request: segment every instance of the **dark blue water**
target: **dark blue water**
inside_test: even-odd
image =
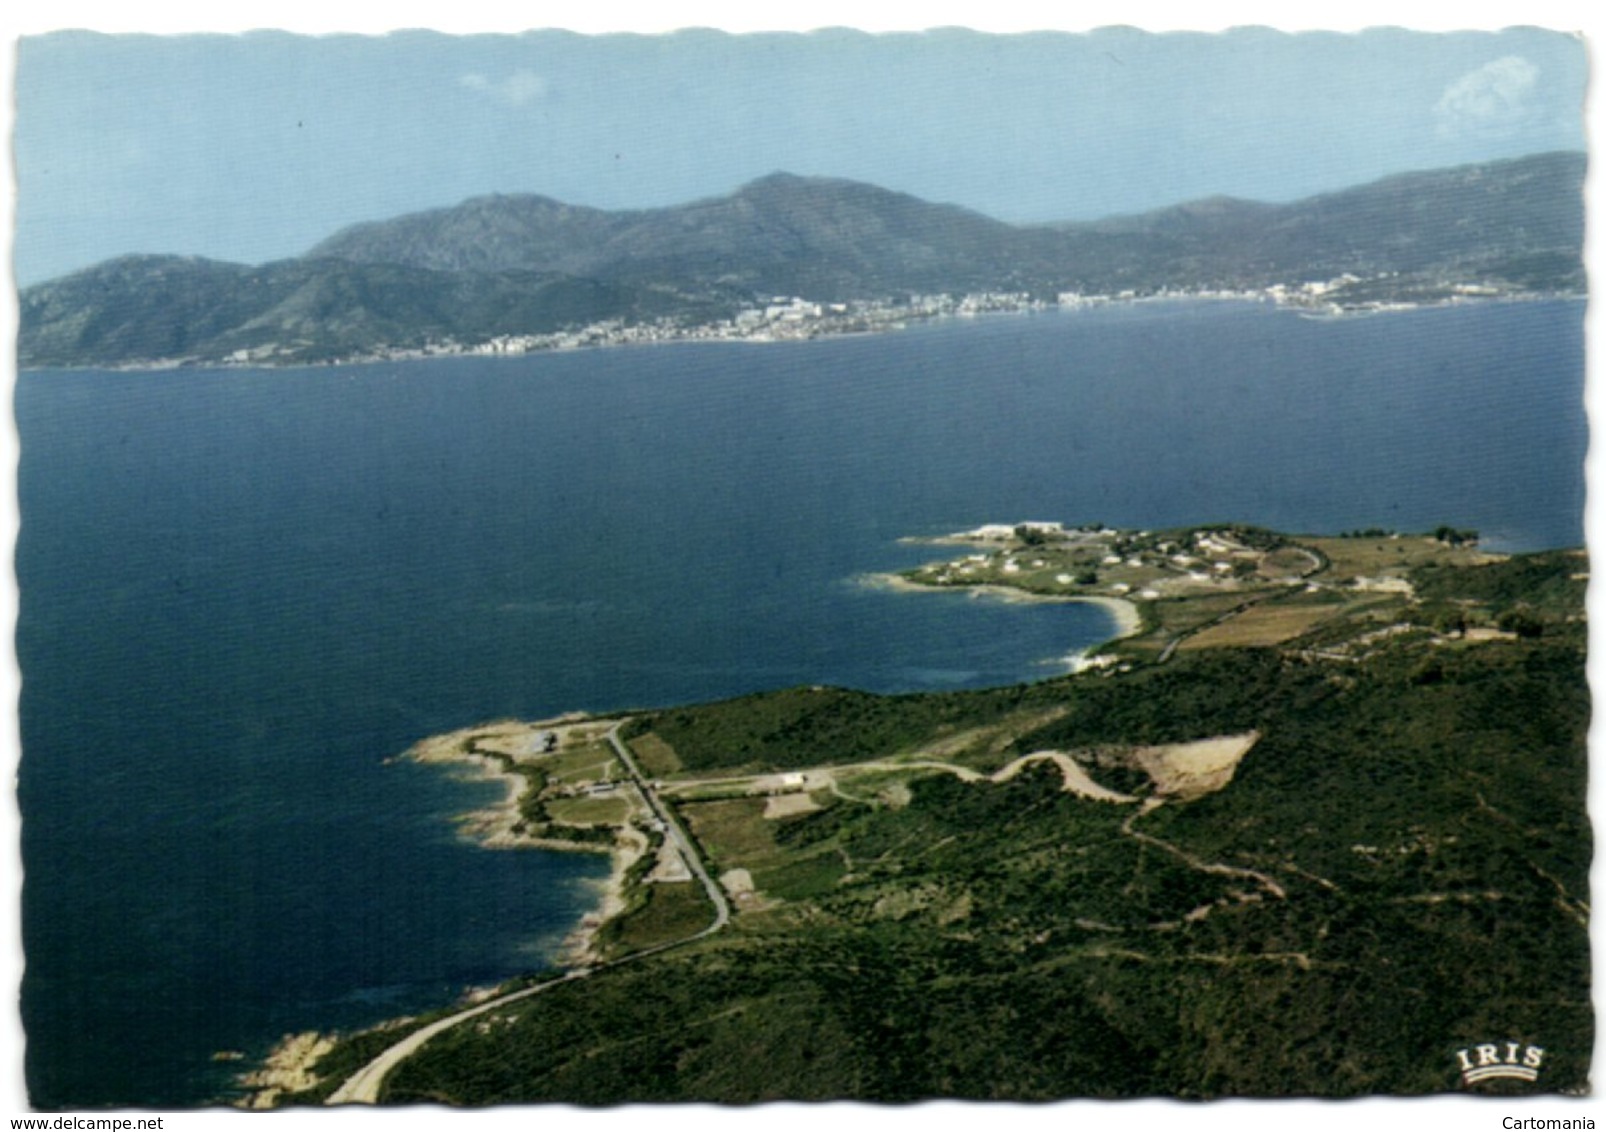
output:
[[[459,839],[448,820],[484,795],[431,769],[383,762],[423,736],[490,718],[672,704],[812,681],[888,690],[982,686],[1050,674],[1054,660],[1110,631],[1100,610],[879,591],[856,580],[930,555],[896,540],[995,521],[1043,519],[1148,527],[1230,519],[1294,530],[1473,527],[1508,549],[1582,542],[1582,303],[1462,307],[1325,323],[1253,306],[1150,306],[937,325],[893,336],[786,345],[692,346],[294,371],[23,374],[15,400],[21,438],[19,571],[26,1025],[31,1098],[40,1106],[197,1104],[226,1090],[230,1069],[208,1059],[219,1048],[258,1053],[285,1030],[369,1023],[541,965],[590,899],[601,858],[482,850]]]

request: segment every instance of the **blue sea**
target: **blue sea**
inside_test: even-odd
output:
[[[357,1026],[447,1002],[462,991],[540,967],[593,899],[602,857],[477,848],[451,822],[500,788],[390,759],[424,736],[490,719],[677,704],[808,682],[886,691],[977,687],[1048,676],[1112,628],[1099,608],[890,592],[863,579],[942,552],[898,541],[999,521],[1042,520],[1146,527],[1233,520],[1295,531],[1475,527],[1498,549],[1582,544],[1583,303],[1550,302],[1456,307],[1326,321],[1247,304],[1150,304],[928,324],[894,335],[787,344],[708,344],[286,370],[23,373],[16,390],[21,526],[18,548],[27,1075],[37,1107],[197,1105],[229,1094],[237,1064],[211,1060],[222,1049],[258,1056],[289,1030]]]

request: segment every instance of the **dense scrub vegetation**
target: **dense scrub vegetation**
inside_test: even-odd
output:
[[[1419,596],[1423,601],[1450,600],[1486,606],[1495,617],[1517,609],[1527,609],[1537,616],[1557,623],[1581,617],[1587,584],[1588,560],[1580,551],[1559,551],[1519,556],[1470,569],[1428,564],[1414,570],[1413,579]]]

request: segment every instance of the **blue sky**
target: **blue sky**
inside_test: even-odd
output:
[[[1396,172],[1582,146],[1586,51],[1577,37],[1536,29],[1444,34],[1386,31],[1287,34],[1261,29],[1218,34],[1112,31],[999,36],[958,30],[882,35],[848,31],[746,35],[718,32],[593,36],[561,32],[475,37],[416,32],[378,36],[49,34],[22,39],[16,62],[17,278],[23,286],[125,252],[174,252],[254,263],[298,254],[338,227],[496,192],[532,192],[603,208],[649,207],[720,194],[773,170],[857,178],[1015,221],[1091,218],[1219,194],[1283,201]]]

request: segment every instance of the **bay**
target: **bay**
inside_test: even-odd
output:
[[[228,1092],[231,1067],[209,1060],[221,1048],[258,1054],[286,1030],[370,1023],[542,965],[593,897],[599,857],[482,850],[459,837],[450,821],[493,789],[388,760],[424,736],[492,718],[683,703],[808,682],[892,691],[987,686],[1058,673],[1066,656],[1110,633],[1100,609],[889,592],[863,579],[932,555],[899,539],[1028,518],[1146,528],[1229,520],[1295,531],[1477,527],[1495,548],[1529,549],[1582,543],[1583,303],[1476,305],[1325,321],[1243,304],[1153,304],[930,324],[891,336],[785,344],[696,345],[314,369],[23,373],[14,400],[21,439],[19,546],[25,981],[29,1092],[38,1106],[198,1104]]]

